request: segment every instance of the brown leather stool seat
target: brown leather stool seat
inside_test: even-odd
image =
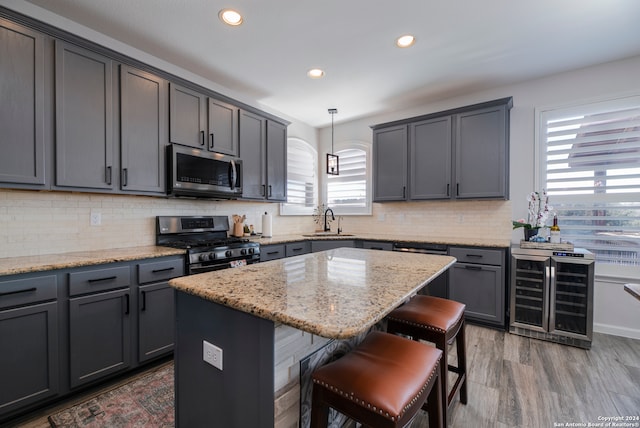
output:
[[[355,349],[339,359],[318,368],[312,375],[313,382],[311,424],[312,428],[327,427],[329,407],[334,409],[365,426],[374,427],[403,427],[423,408],[429,412],[429,427],[442,427],[442,406],[439,365],[442,352],[434,347],[382,332],[371,332]]]
[[[434,343],[443,353],[441,365],[441,384],[443,400],[443,417],[446,426],[448,410],[458,390],[460,391],[460,403],[467,404],[466,375],[466,363],[464,318],[465,304],[432,296],[417,295],[407,303],[391,312],[387,317],[388,322],[387,333],[397,333],[412,337],[415,340],[424,340]],[[448,365],[448,345],[452,343],[455,338],[456,343],[457,357],[457,367]],[[450,392],[448,392],[447,380],[447,370],[458,374]]]

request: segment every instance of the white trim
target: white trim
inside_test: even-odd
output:
[[[593,326],[593,330],[595,333],[599,333],[612,335],[635,339],[640,339],[640,329],[635,329],[606,324],[594,323]]]

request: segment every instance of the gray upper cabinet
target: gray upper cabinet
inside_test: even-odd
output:
[[[170,138],[171,142],[234,156],[238,156],[238,108],[230,104],[208,97],[204,94],[172,83],[170,87]]]
[[[286,126],[276,122],[267,120],[267,155],[266,159],[267,181],[267,196],[268,200],[286,202],[287,159],[287,133]]]
[[[455,169],[456,181],[456,198],[499,198],[508,199],[508,110],[506,105],[493,107],[455,115],[456,127],[456,136],[455,141],[456,163]]]
[[[98,189],[113,189],[114,152],[112,112],[113,99],[112,84],[112,60],[108,58],[85,49],[60,41],[56,41],[55,52],[56,146],[56,186]]]
[[[206,147],[206,100],[205,95],[184,87],[171,83],[170,86],[170,142],[203,149]]]
[[[165,147],[168,142],[167,82],[155,75],[122,65],[120,69],[121,85],[121,94],[120,98],[121,108],[121,177],[120,182],[122,190],[127,191],[165,193]]]
[[[240,156],[243,162],[243,199],[256,199],[274,201],[286,201],[286,181],[287,137],[286,126],[269,120],[259,115],[240,109],[239,123]]]
[[[410,175],[409,198],[413,200],[428,199],[445,199],[451,197],[451,165],[452,141],[451,116],[433,119],[417,122],[409,125],[410,163]]]
[[[508,199],[509,145],[509,111],[512,105],[512,98],[506,98],[475,105],[379,125],[373,126],[374,180],[374,202],[390,201],[441,199]]]
[[[407,200],[407,125],[401,125],[375,130],[373,134],[374,194],[374,202]]]
[[[0,18],[0,59],[0,84],[3,108],[0,117],[0,183],[4,185],[25,184],[41,189],[45,183],[44,100],[45,95],[44,80],[44,35]]]
[[[208,99],[208,150],[234,156],[239,156],[238,141],[238,108],[230,104],[211,98]]]

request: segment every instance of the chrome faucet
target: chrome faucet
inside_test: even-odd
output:
[[[332,220],[335,220],[335,218],[333,210],[331,208],[327,208],[324,213],[324,231],[326,232],[330,231],[330,226],[328,225],[327,218],[327,213],[330,212],[331,212]]]

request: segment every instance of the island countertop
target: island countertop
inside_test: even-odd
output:
[[[228,269],[177,278],[170,281],[170,285],[180,291],[266,319],[288,325],[310,333],[329,338],[342,339],[353,337],[365,331],[455,263],[455,258],[447,256],[402,253],[350,248],[339,248],[332,250],[319,252]]]

